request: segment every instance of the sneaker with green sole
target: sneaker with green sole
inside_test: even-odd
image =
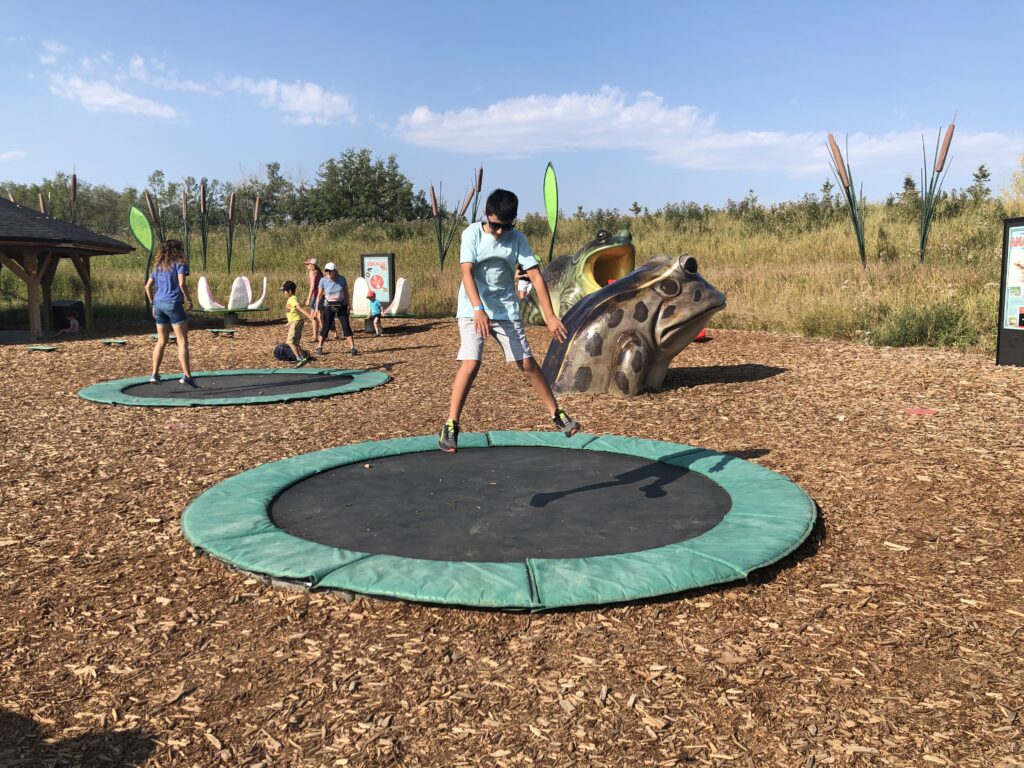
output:
[[[300,368],[308,364],[311,360],[310,355],[306,354],[295,363],[293,367],[296,368]]]
[[[458,423],[453,420],[449,419],[440,430],[438,442],[439,449],[448,453],[457,453],[458,441],[459,428]]]
[[[552,418],[554,425],[565,434],[566,437],[571,437],[576,434],[581,430],[581,425],[576,421],[567,415],[560,407]]]

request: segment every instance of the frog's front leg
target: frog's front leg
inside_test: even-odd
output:
[[[619,350],[615,359],[615,369],[609,385],[609,391],[613,394],[635,395],[641,392],[644,378],[643,371],[646,369],[650,353],[641,336],[635,332],[630,332],[619,335],[618,342]]]

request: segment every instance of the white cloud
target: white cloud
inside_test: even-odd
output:
[[[168,69],[162,61],[151,59],[148,63],[144,57],[137,55],[133,55],[130,60],[128,70],[129,76],[147,85],[165,90],[180,91],[216,95],[217,90],[208,85],[179,77],[174,71]],[[150,65],[155,71],[151,70]]]
[[[39,62],[48,66],[56,64],[60,56],[68,51],[67,47],[58,41],[48,40],[42,42],[43,52],[39,54]]]
[[[27,153],[20,151],[8,151],[4,152],[0,152],[0,162],[15,160],[23,158],[27,156]]]
[[[487,154],[515,158],[556,151],[593,150],[635,150],[646,154],[653,162],[681,169],[782,172],[793,176],[820,175],[827,167],[826,130],[795,132],[720,129],[716,117],[692,105],[669,106],[655,93],[643,92],[633,98],[615,87],[605,87],[594,93],[528,96],[500,101],[485,107],[436,112],[423,105],[398,118],[397,133],[411,144],[475,155]],[[855,175],[858,167],[907,164],[907,169],[921,167],[921,131],[875,135],[851,134],[849,143]],[[1014,162],[1024,142],[1023,136],[989,133],[957,134],[952,149],[962,170],[980,163]],[[925,132],[925,140],[932,158],[934,129]]]
[[[63,98],[81,103],[89,111],[109,111],[128,114],[171,119],[180,115],[174,107],[131,94],[114,84],[104,80],[85,80],[77,76],[66,77],[58,73],[50,77],[50,89],[53,94]]]
[[[282,83],[275,79],[254,80],[246,77],[235,77],[226,84],[226,90],[240,91],[258,97],[265,106],[274,108],[283,113],[287,122],[305,125],[312,124],[327,124],[342,118],[355,123],[355,111],[350,99],[343,94],[329,91],[314,83],[298,81],[291,83]]]

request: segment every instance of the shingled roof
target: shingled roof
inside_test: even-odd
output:
[[[7,246],[36,247],[43,249],[68,249],[92,252],[96,254],[131,253],[135,248],[118,240],[95,233],[85,227],[61,220],[0,198],[0,248]]]

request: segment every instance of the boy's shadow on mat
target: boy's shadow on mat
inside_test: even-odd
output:
[[[0,764],[6,768],[51,766],[55,768],[88,768],[92,766],[135,766],[143,764],[154,750],[155,742],[152,737],[138,730],[110,731],[95,731],[61,741],[45,734],[34,720],[11,711],[0,709]]]
[[[669,369],[661,391],[695,387],[703,385],[754,382],[770,378],[788,372],[786,368],[756,364],[682,367]]]

